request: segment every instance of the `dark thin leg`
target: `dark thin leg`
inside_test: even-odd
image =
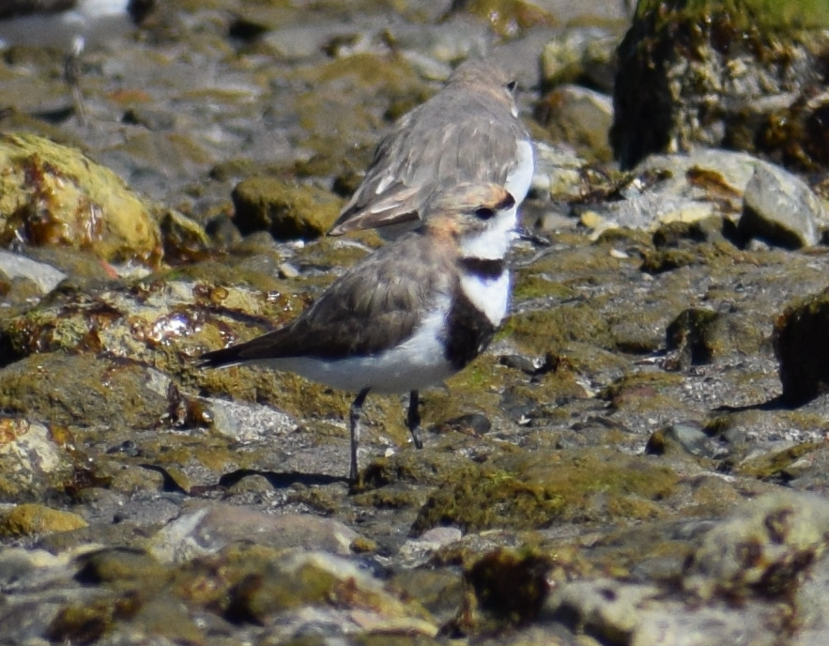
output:
[[[362,407],[370,389],[365,387],[357,396],[351,405],[349,419],[350,417],[351,446],[350,444],[350,472],[349,479],[351,483],[356,483],[358,478],[358,465],[357,452],[361,431]]]
[[[415,445],[418,450],[423,448],[421,436],[420,425],[421,420],[419,413],[419,394],[417,390],[411,390],[410,395],[407,417],[407,425],[411,433]]]
[[[79,80],[80,75],[79,62],[79,52],[73,52],[66,57],[64,71],[65,79],[72,93],[75,109],[80,123],[84,126],[87,122],[86,110]]]

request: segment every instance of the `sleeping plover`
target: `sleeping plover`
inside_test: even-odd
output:
[[[530,135],[519,119],[514,96],[515,84],[500,69],[482,60],[470,60],[459,66],[439,93],[401,118],[379,144],[363,181],[342,211],[330,232],[332,236],[366,228],[378,228],[384,236],[391,238],[403,231],[417,227],[424,214],[424,207],[438,188],[464,182],[493,183],[504,186],[513,196],[518,206],[527,194],[534,170],[534,155]]]
[[[358,475],[357,453],[362,407],[368,393],[410,393],[407,421],[416,448],[421,448],[418,390],[440,382],[465,367],[486,348],[507,312],[511,281],[504,261],[516,227],[515,200],[504,188],[493,184],[462,184],[436,193],[422,206],[426,224],[369,255],[333,283],[309,309],[285,327],[241,344],[204,354],[199,360],[201,366],[218,367],[254,362],[273,369],[291,371],[317,382],[358,394],[350,407],[351,452],[349,477],[353,483]]]
[[[122,35],[143,22],[156,5],[156,0],[1,0],[0,5],[0,48],[24,45],[59,49],[67,55],[65,70],[66,79],[72,90],[79,116],[83,117],[83,103],[77,80],[77,58],[86,45],[95,44]]]

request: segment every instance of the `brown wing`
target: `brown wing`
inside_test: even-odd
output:
[[[422,215],[422,207],[436,188],[443,184],[455,184],[463,182],[488,182],[503,184],[516,164],[511,163],[518,153],[516,140],[529,138],[527,131],[503,106],[492,106],[475,98],[455,92],[443,92],[414,110],[396,125],[394,130],[381,141],[364,180],[338,218],[329,234],[338,235],[351,231],[402,223]],[[445,114],[462,114],[459,121],[446,121]]]
[[[440,293],[449,293],[454,277],[449,262],[432,243],[419,233],[411,233],[395,244],[381,248],[332,284],[314,305],[286,327],[232,347],[203,355],[200,359],[202,365],[219,366],[249,361],[304,356],[326,359],[337,359],[357,355],[374,354],[402,342],[412,334],[419,320],[419,313],[430,308]]]

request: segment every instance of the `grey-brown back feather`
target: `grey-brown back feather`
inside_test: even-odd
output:
[[[304,356],[330,360],[378,353],[406,340],[414,331],[424,309],[429,310],[441,293],[448,294],[455,288],[458,278],[451,261],[422,231],[408,233],[396,244],[381,248],[334,282],[315,304],[289,325],[245,343],[205,354],[201,358],[202,365],[215,367],[248,361]],[[443,271],[434,272],[435,267],[443,266]]]
[[[402,118],[395,127],[379,144],[366,176],[332,228],[334,234],[360,229],[364,218],[372,218],[372,227],[381,223],[372,215],[382,211],[382,220],[414,219],[431,195],[446,185],[468,182],[490,182],[503,185],[515,167],[518,154],[518,140],[530,139],[524,125],[511,116],[509,102],[505,96],[502,102],[487,101],[485,96],[458,90],[450,86]],[[458,121],[448,123],[440,120],[446,113],[457,113],[463,116]],[[389,176],[396,178],[378,194],[377,188],[387,182]],[[434,127],[436,122],[443,126]]]

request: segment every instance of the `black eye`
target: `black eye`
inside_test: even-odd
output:
[[[485,221],[490,219],[495,216],[495,210],[485,207],[480,207],[474,211],[475,216],[479,219]]]
[[[505,86],[508,91],[512,94],[515,92],[517,85],[516,81],[513,80],[508,82]]]

